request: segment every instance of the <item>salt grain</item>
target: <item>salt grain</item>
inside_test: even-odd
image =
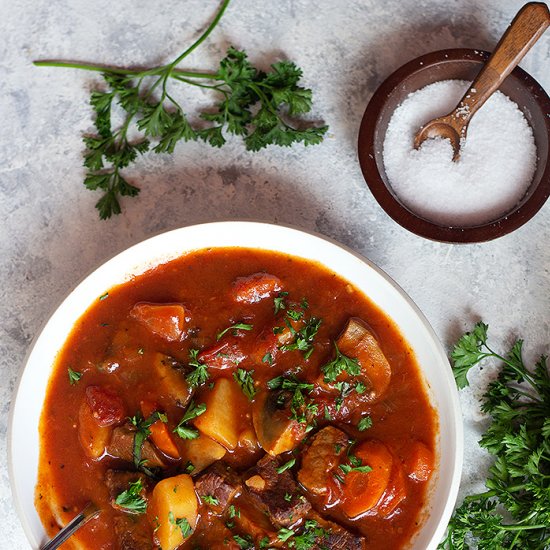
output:
[[[501,92],[496,92],[471,119],[466,140],[461,144],[460,159],[453,163],[453,150],[449,139],[429,139],[416,151],[413,146],[414,136],[422,125],[453,110],[468,88],[469,82],[458,80],[448,80],[434,83],[411,94],[397,107],[391,118],[384,141],[383,156],[385,170],[392,188],[403,204],[422,217],[443,225],[456,226],[473,226],[494,220],[509,212],[522,199],[531,183],[536,166],[537,153],[532,130],[516,104]]]

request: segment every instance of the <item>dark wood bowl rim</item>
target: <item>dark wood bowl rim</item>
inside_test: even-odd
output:
[[[489,223],[466,227],[441,225],[419,216],[400,203],[388,188],[379,171],[374,150],[376,132],[379,119],[389,96],[402,82],[416,72],[433,65],[464,60],[469,61],[483,62],[491,55],[483,50],[465,49],[448,49],[429,53],[419,57],[403,65],[388,77],[378,88],[372,97],[366,109],[361,123],[358,140],[358,153],[361,169],[368,186],[378,203],[392,219],[406,229],[418,235],[432,240],[451,243],[470,243],[487,241],[506,235],[529,221],[542,207],[550,195],[550,158],[544,159],[539,158],[538,162],[546,162],[546,166],[537,186],[533,189],[529,198],[520,206]],[[515,77],[533,97],[543,113],[549,113],[540,124],[544,124],[550,141],[550,99],[538,82],[518,66],[508,78]]]

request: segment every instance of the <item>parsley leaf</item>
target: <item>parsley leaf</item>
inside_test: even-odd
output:
[[[238,330],[244,330],[249,331],[253,329],[253,325],[244,323],[237,323],[223,330],[217,334],[216,339],[218,342],[228,331],[232,331],[235,332]]]
[[[74,371],[70,368],[68,368],[68,376],[70,384],[73,385],[77,383],[81,378],[83,374],[80,372]]]
[[[336,343],[334,344],[336,355],[333,360],[321,367],[321,371],[324,373],[324,381],[328,383],[334,383],[341,374],[345,372],[351,376],[357,376],[361,373],[361,368],[357,360],[349,357],[341,353]]]
[[[276,469],[277,473],[280,474],[287,470],[291,468],[295,465],[296,460],[295,458],[291,458],[290,460]]]
[[[182,535],[184,539],[188,538],[193,532],[193,530],[190,525],[189,521],[185,518],[175,518],[173,513],[171,510],[168,515],[169,515],[169,519],[170,523],[177,526],[181,531]]]
[[[364,431],[372,427],[372,419],[370,416],[366,416],[362,418],[361,418],[357,425],[358,430],[360,431]]]
[[[246,397],[250,400],[252,400],[257,392],[257,390],[255,389],[253,376],[254,370],[248,371],[242,368],[238,368],[236,372],[233,373],[233,376],[241,388]]]
[[[136,481],[137,482],[130,483],[128,489],[119,494],[115,499],[115,503],[129,513],[137,514],[141,514],[145,513],[147,505],[146,500],[141,495],[144,488],[141,478]]]
[[[195,369],[186,376],[186,380],[191,387],[196,387],[201,385],[205,383],[209,379],[208,366],[199,360],[198,355],[200,350],[196,349],[192,349],[189,351],[190,359],[187,365]]]
[[[203,414],[206,410],[206,405],[203,403],[196,405],[192,399],[189,406],[178,424],[174,429],[173,432],[183,439],[195,439],[199,437],[199,433],[196,429],[186,426],[187,422]]]
[[[212,22],[195,42],[170,63],[146,69],[131,69],[58,61],[35,61],[36,66],[62,67],[101,72],[107,87],[106,91],[92,91],[90,103],[95,115],[95,134],[85,136],[84,166],[89,170],[83,182],[88,189],[104,193],[96,204],[101,220],[121,212],[120,197],[135,196],[141,191],[126,180],[121,172],[154,145],[152,149],[154,153],[173,153],[177,144],[182,141],[202,140],[214,147],[224,146],[228,133],[243,137],[247,150],[256,151],[269,145],[289,146],[298,142],[308,145],[319,144],[328,130],[327,126],[302,128],[304,120],[292,121],[310,111],[312,106],[312,91],[298,85],[303,72],[291,61],[276,62],[266,73],[257,69],[249,62],[246,52],[229,47],[216,72],[194,71],[179,69],[179,64],[207,38],[217,25],[229,4],[229,0],[224,0]],[[221,97],[215,108],[204,111],[199,116],[209,125],[192,125],[187,116],[186,111],[175,99],[171,88],[174,83],[183,84],[209,90]],[[120,113],[124,116],[120,125],[114,126],[112,121],[120,118]]]

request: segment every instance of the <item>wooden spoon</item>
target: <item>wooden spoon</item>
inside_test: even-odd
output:
[[[432,120],[420,128],[414,139],[414,146],[417,150],[425,140],[438,137],[450,139],[454,153],[453,160],[457,161],[459,157],[461,140],[465,139],[469,122],[475,113],[501,84],[550,25],[550,13],[545,3],[531,2],[522,7],[497,45],[488,61],[458,104],[452,112],[444,116]]]

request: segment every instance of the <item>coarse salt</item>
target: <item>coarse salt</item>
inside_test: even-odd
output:
[[[495,220],[511,211],[524,196],[531,183],[536,168],[537,154],[532,129],[516,104],[501,92],[495,92],[471,119],[465,141],[461,144],[459,161],[453,162],[453,149],[449,140],[440,138],[426,140],[418,151],[413,148],[414,136],[422,125],[435,118],[451,112],[467,90],[469,83],[461,80],[446,80],[431,84],[411,94],[395,109],[388,126],[383,147],[384,167],[391,186],[401,202],[416,214],[438,224],[450,226],[474,226]]]

